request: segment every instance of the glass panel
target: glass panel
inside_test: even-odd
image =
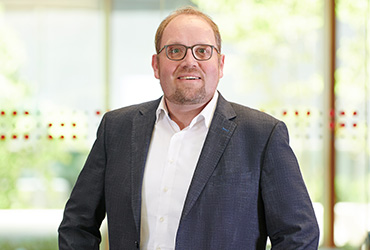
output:
[[[62,209],[94,139],[97,126],[103,113],[104,95],[103,68],[103,48],[102,12],[95,1],[76,6],[72,4],[42,4],[42,0],[34,4],[12,1],[5,5],[0,15],[0,184],[1,188],[0,205],[0,249],[56,249],[56,230],[61,220]]]
[[[81,151],[85,154],[90,142],[95,136],[89,132],[95,130],[98,120],[96,111],[101,110],[103,105],[102,62],[102,46],[101,13],[95,10],[51,9],[40,10],[34,9],[29,11],[19,10],[13,10],[5,11],[3,16],[6,26],[4,49],[8,54],[2,57],[5,61],[2,74],[1,123],[2,144],[10,153],[14,153],[15,158],[23,159],[18,162],[13,162],[12,170],[17,171],[18,177],[25,177],[24,181],[16,185],[29,185],[36,179],[48,173],[48,177],[55,177],[58,166],[63,163],[69,165],[74,160],[70,153],[77,153]],[[3,201],[1,208],[61,207],[63,204],[51,198],[41,204],[32,205],[32,201],[23,201],[18,199]],[[36,174],[42,169],[46,169],[44,173]],[[4,168],[10,167],[2,161]],[[13,63],[9,64],[7,56]],[[28,170],[23,170],[26,165]]]
[[[337,1],[337,29],[338,27],[336,85],[336,116],[337,120],[336,133],[336,160],[337,164],[336,179],[337,203],[335,207],[335,241],[338,246],[357,247],[364,242],[367,233],[370,229],[370,207],[369,198],[370,182],[368,146],[368,107],[369,103],[368,76],[368,40],[369,4],[367,0],[359,0],[357,1]]]

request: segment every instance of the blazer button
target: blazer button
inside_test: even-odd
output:
[[[140,245],[138,241],[135,241],[135,245],[138,250]]]

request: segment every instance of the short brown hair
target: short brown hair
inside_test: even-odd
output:
[[[218,27],[209,16],[192,6],[188,6],[178,9],[173,12],[166,18],[162,21],[157,30],[155,38],[155,44],[156,52],[158,53],[160,49],[162,36],[165,29],[170,22],[176,17],[182,15],[194,15],[203,18],[211,27],[214,33],[217,48],[221,53],[221,36]]]

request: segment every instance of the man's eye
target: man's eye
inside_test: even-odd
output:
[[[198,53],[206,53],[206,49],[202,48],[199,48],[198,51]]]
[[[180,49],[176,48],[172,49],[171,49],[168,51],[172,54],[180,53]]]

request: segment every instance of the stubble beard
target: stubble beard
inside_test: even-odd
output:
[[[202,86],[197,89],[195,89],[192,87],[186,87],[181,86],[181,87],[178,86],[175,91],[172,95],[166,97],[170,102],[181,105],[188,105],[199,104],[205,102],[206,96],[206,92],[204,84]]]

